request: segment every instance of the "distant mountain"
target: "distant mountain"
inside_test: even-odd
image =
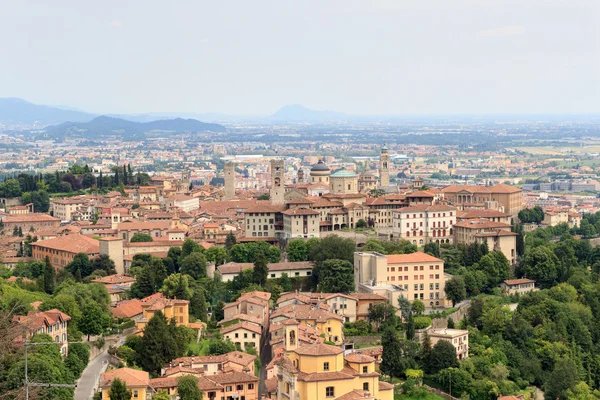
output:
[[[9,125],[17,125],[44,126],[54,124],[58,124],[66,121],[83,122],[87,122],[93,119],[95,115],[88,113],[74,110],[42,105],[37,105],[18,98],[0,98],[0,122]]]
[[[107,136],[119,135],[124,139],[128,139],[141,138],[151,134],[168,134],[207,132],[225,132],[226,129],[222,126],[217,124],[206,123],[192,119],[184,119],[180,118],[163,120],[159,120],[148,122],[138,122],[117,118],[105,116],[100,116],[88,122],[66,122],[58,125],[46,127],[44,136],[59,138],[62,137],[79,137],[83,136],[92,139]]]
[[[301,105],[295,105],[286,105],[275,112],[270,118],[274,120],[281,121],[307,122],[314,121],[334,121],[345,120],[349,116],[341,112],[325,110],[322,111],[309,109]]]

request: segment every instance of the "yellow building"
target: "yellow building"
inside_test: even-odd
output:
[[[99,386],[98,386],[102,393],[102,400],[110,400],[109,394],[110,388],[114,380],[118,379],[124,382],[128,390],[131,390],[132,395],[131,400],[145,400],[147,397],[147,392],[152,390],[149,386],[149,373],[144,371],[127,368],[120,368],[118,369],[103,373],[100,376]]]
[[[281,322],[292,319],[309,326],[315,328],[323,335],[325,340],[333,342],[337,345],[342,344],[344,339],[343,332],[343,316],[328,311],[329,307],[324,304],[321,307],[313,305],[305,305],[298,304],[277,308],[271,315],[270,322]]]
[[[340,347],[319,343],[298,347],[297,334],[298,325],[288,324],[285,328],[286,333],[285,338],[286,354],[278,364],[276,377],[277,383],[277,400],[295,399],[299,400],[328,399],[337,399],[355,393],[361,398],[384,400],[392,400],[394,395],[393,390],[393,385],[379,381],[379,374],[376,370],[375,359],[369,356],[358,353],[354,353],[344,357],[344,351]]]
[[[169,322],[174,317],[178,326],[180,325],[189,326],[189,301],[176,299],[168,299],[161,293],[157,293],[142,299],[142,303],[143,317],[138,321],[136,326],[138,331],[142,331],[157,311],[161,311]]]

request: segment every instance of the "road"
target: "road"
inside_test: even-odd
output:
[[[75,391],[74,400],[87,400],[92,399],[97,382],[101,373],[103,373],[107,368],[110,357],[106,350],[91,361],[83,372],[77,383],[77,387]]]
[[[266,387],[265,383],[266,377],[266,369],[267,365],[271,362],[272,357],[271,356],[271,346],[269,340],[269,335],[267,330],[266,336],[266,340],[261,349],[260,354],[261,368],[259,372],[259,395],[266,394]]]

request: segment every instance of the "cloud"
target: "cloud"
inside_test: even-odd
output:
[[[522,35],[526,33],[526,28],[523,26],[505,26],[499,28],[480,30],[477,34],[477,36],[482,37],[501,37],[518,36]]]
[[[118,28],[122,27],[123,24],[121,20],[113,20],[110,22],[110,26],[114,28]]]
[[[207,38],[202,38],[198,40],[198,43],[203,44],[205,44],[209,42],[209,39]]]

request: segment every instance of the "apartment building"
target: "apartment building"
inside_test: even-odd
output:
[[[26,234],[31,231],[35,231],[43,229],[56,228],[60,227],[60,219],[51,216],[47,214],[39,213],[28,213],[24,214],[14,214],[8,215],[2,218],[2,221],[4,225],[4,231],[11,232],[16,228],[21,229],[24,234]]]
[[[112,383],[117,379],[123,382],[131,392],[131,400],[143,400],[151,398],[151,394],[153,390],[150,386],[150,382],[149,373],[144,371],[130,368],[120,368],[100,374],[98,389],[102,394],[102,400],[110,400],[110,394],[109,394]]]
[[[72,234],[35,242],[31,244],[32,250],[32,258],[39,261],[44,261],[47,255],[51,263],[55,269],[61,269],[71,262],[77,253],[85,253],[91,258],[98,256],[100,253],[100,246],[99,241],[80,234]]]
[[[487,242],[488,249],[491,251],[501,251],[513,266],[516,262],[516,239],[517,233],[511,232],[511,225],[500,222],[493,222],[486,219],[473,219],[459,222],[454,225],[455,243],[468,245],[475,242],[480,243]]]
[[[137,333],[141,335],[144,329],[155,313],[160,311],[169,322],[173,317],[178,325],[190,326],[189,317],[189,300],[173,299],[168,299],[161,293],[157,293],[142,299],[142,304],[141,304],[143,316],[136,323]]]
[[[89,211],[90,200],[84,197],[72,197],[74,198],[69,198],[52,200],[50,208],[54,217],[58,218],[63,221],[70,221],[74,220],[74,214],[81,213],[84,209],[87,210],[87,214],[89,218]]]
[[[516,219],[519,211],[523,208],[522,195],[522,190],[516,187],[504,184],[499,184],[491,186],[461,185],[452,185],[441,189],[445,199],[451,204],[458,207],[470,206],[479,204],[483,205],[486,201],[496,201],[503,209],[503,211],[509,214]]]
[[[53,309],[43,312],[36,311],[30,312],[25,316],[17,315],[13,317],[13,322],[15,322],[23,329],[23,333],[21,340],[24,338],[29,339],[36,334],[46,334],[53,338],[56,343],[60,345],[60,351],[63,356],[68,355],[68,325],[71,317],[57,309]]]
[[[468,336],[469,334],[467,330],[441,328],[439,329],[430,329],[428,333],[430,340],[432,346],[443,340],[452,344],[456,350],[457,359],[461,360],[469,357],[468,346]]]
[[[457,208],[445,205],[428,205],[424,204],[407,207],[394,211],[393,228],[394,237],[401,238],[420,246],[431,242],[442,243],[451,243],[453,240],[453,226],[456,221]]]
[[[271,279],[281,278],[282,274],[285,273],[290,277],[302,277],[311,276],[313,267],[312,262],[282,262],[278,263],[268,263],[268,278]],[[221,277],[222,281],[226,282],[231,281],[242,271],[246,269],[254,269],[254,263],[242,263],[230,262],[216,267],[216,271],[218,271]],[[213,276],[214,272],[208,271],[209,276]]]

